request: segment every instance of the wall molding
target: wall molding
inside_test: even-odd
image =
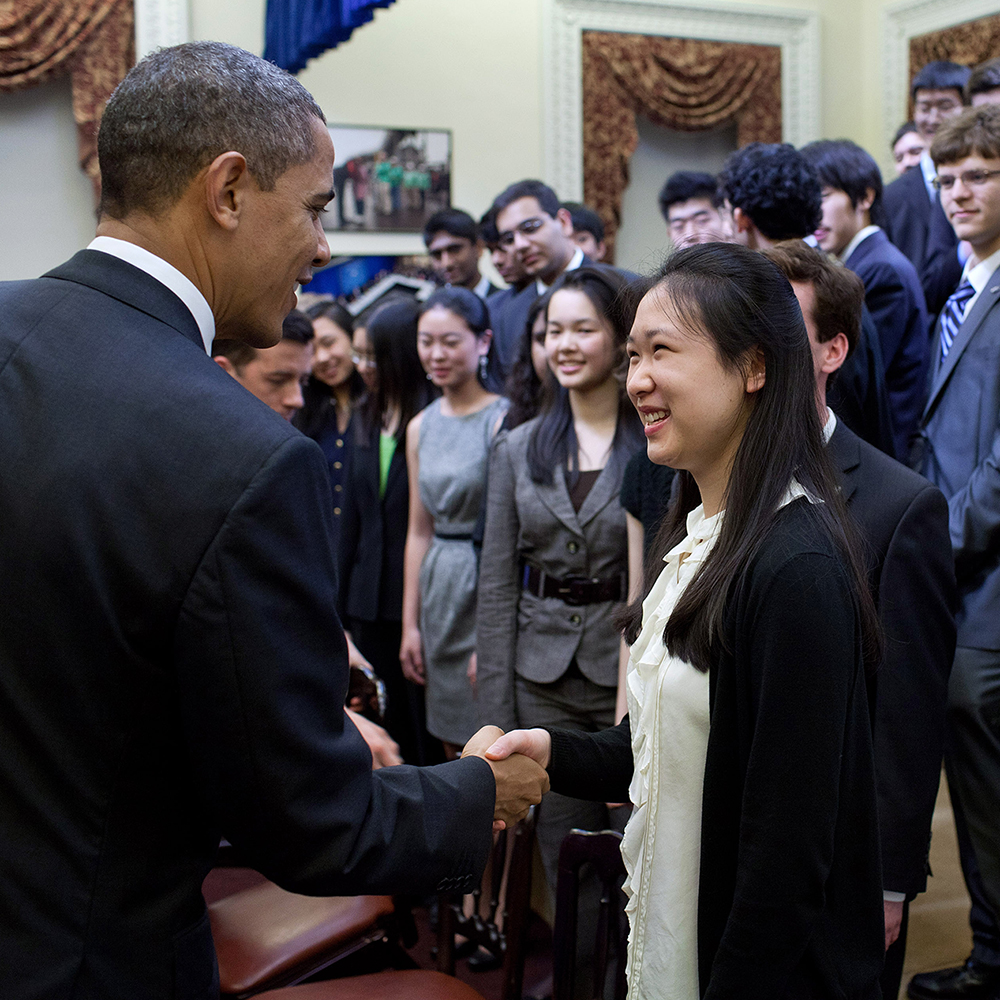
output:
[[[189,0],[134,0],[136,45],[136,57],[137,61],[158,48],[171,46],[191,40],[191,24]]]
[[[909,45],[911,38],[999,12],[996,0],[903,0],[884,9],[882,13],[883,90],[885,112],[884,129],[887,143],[891,142],[896,129],[905,119],[908,107],[909,75]]]
[[[784,140],[799,146],[820,136],[820,46],[818,14],[810,11],[731,4],[706,0],[696,5],[660,0],[543,0],[542,70],[543,90],[543,168],[545,178],[565,200],[583,200],[582,120],[582,31],[596,30],[781,46],[782,52],[782,123]]]

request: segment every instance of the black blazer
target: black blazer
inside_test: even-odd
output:
[[[872,707],[884,888],[912,896],[925,890],[932,815],[940,777],[948,681],[955,648],[955,575],[948,526],[948,508],[942,492],[923,478],[865,443],[839,421],[827,449],[838,472],[844,497],[868,551],[870,584],[885,633],[885,659],[874,676]]]
[[[474,888],[490,848],[494,785],[486,762],[466,760],[437,769],[389,768],[372,773],[369,749],[342,712],[348,677],[344,636],[337,616],[328,477],[322,451],[210,361],[191,313],[172,292],[140,270],[107,254],[85,250],[41,280],[0,285],[0,546],[4,568],[0,576],[0,812],[5,836],[0,865],[0,994],[7,1000],[33,997],[218,999],[214,948],[200,887],[223,835],[260,871],[289,890],[322,895]]]
[[[401,622],[405,539],[407,532],[409,498],[405,441],[399,440],[390,464],[384,496],[379,495],[380,469],[379,446],[380,432],[367,426],[359,413],[354,420],[353,454],[342,507],[340,543],[338,549],[340,589],[338,605],[341,616],[346,620],[373,622],[380,620]]]
[[[892,419],[896,457],[905,458],[908,454],[910,440],[919,422],[926,396],[928,353],[928,322],[923,293],[915,268],[881,230],[871,234],[859,244],[845,264],[862,279],[865,287],[865,303],[875,323],[883,359]]]
[[[728,651],[720,651],[710,670],[710,727],[704,782],[699,899],[699,962],[701,995],[705,998],[739,997],[743,1000],[876,1000],[885,949],[871,735],[855,605],[847,577],[831,539],[821,530],[801,499],[783,509],[741,578],[735,583],[722,621]],[[553,729],[549,773],[554,791],[591,800],[623,801],[633,771],[628,717],[619,726],[594,735]]]
[[[939,198],[932,204],[928,196],[921,169],[917,167],[907,171],[884,189],[883,204],[886,218],[885,231],[892,243],[900,249],[916,268],[925,296],[926,305],[931,315],[935,315],[958,283],[962,269],[957,259],[957,238],[941,207]]]

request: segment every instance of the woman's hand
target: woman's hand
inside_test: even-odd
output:
[[[426,675],[422,652],[422,640],[419,628],[415,627],[404,628],[400,650],[400,660],[403,673],[406,678],[414,683],[422,686],[426,686]]]
[[[547,769],[551,752],[551,736],[547,730],[537,728],[526,730],[514,730],[499,737],[485,752],[485,757],[489,760],[500,761],[515,753],[520,753],[532,759],[542,767]]]

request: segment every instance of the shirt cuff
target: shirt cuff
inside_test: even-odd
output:
[[[904,902],[906,898],[906,894],[901,892],[885,891],[883,893],[883,898],[885,902]]]

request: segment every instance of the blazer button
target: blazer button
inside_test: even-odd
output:
[[[339,516],[341,513],[341,508],[339,507],[334,507],[334,514]]]
[[[579,544],[574,540],[572,540],[567,543],[566,547],[568,551],[572,554],[578,553],[579,548]]]
[[[334,463],[334,468],[338,470],[342,468],[342,464],[339,460]]]
[[[340,493],[338,492],[342,492],[342,487],[339,483],[334,486],[334,491]]]
[[[338,438],[336,441],[336,447],[340,448],[343,447],[343,440]]]
[[[571,615],[569,620],[571,624],[575,626],[581,624],[582,619],[580,615],[575,613]]]

